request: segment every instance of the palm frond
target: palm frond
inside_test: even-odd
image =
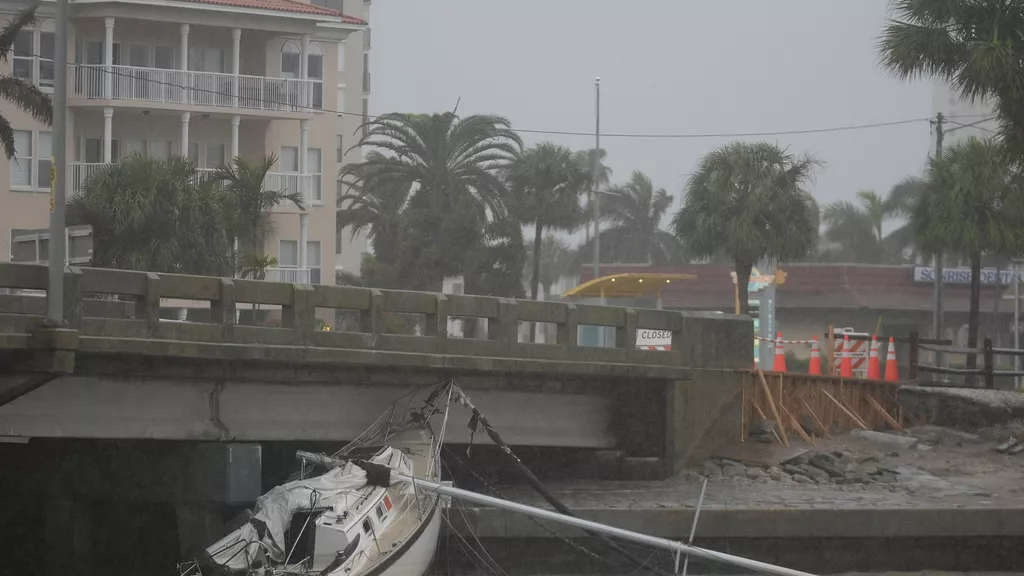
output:
[[[21,11],[0,30],[0,60],[8,61],[13,46],[20,32],[26,27],[35,23],[35,16],[38,5],[34,4],[32,6]]]

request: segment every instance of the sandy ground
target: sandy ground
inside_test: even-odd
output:
[[[981,430],[974,435],[932,426],[911,430],[907,435],[920,439],[915,448],[896,448],[847,434],[806,447],[817,452],[847,451],[855,455],[877,459],[877,465],[898,472],[896,483],[836,484],[800,484],[788,479],[779,481],[769,478],[727,477],[711,474],[703,506],[718,508],[849,508],[1024,507],[1024,453],[1012,455],[996,453],[993,449],[1014,432],[1024,432],[1024,426],[1004,426]],[[571,508],[667,508],[696,506],[707,468],[699,466],[668,479],[659,481],[578,481],[549,484],[549,488]],[[524,503],[540,504],[542,500],[528,486],[503,488],[505,496]]]

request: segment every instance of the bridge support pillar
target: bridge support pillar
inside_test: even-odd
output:
[[[691,463],[710,456],[717,448],[740,440],[740,431],[743,379],[747,373],[731,370],[714,370],[706,369],[693,371],[693,380],[670,382],[666,385],[665,445],[667,466],[669,474],[675,474]]]

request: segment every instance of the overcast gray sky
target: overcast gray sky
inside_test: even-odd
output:
[[[494,113],[509,117],[516,128],[592,132],[594,124],[593,77],[602,77],[602,132],[706,134],[802,130],[926,118],[932,114],[929,85],[897,81],[878,68],[875,42],[887,15],[887,0],[378,0],[372,7],[373,48],[370,61],[375,83],[370,112],[434,112],[452,108],[460,97],[459,113]],[[921,171],[931,141],[927,121],[896,126],[815,134],[751,137],[742,139],[775,141],[795,152],[811,152],[827,163],[812,190],[819,203],[852,198],[860,188],[884,193],[901,178]],[[639,139],[603,137],[615,180],[625,180],[632,170],[643,170],[677,199],[673,211],[679,207],[681,185],[703,154],[733,138]],[[575,148],[592,147],[593,137],[522,134],[528,144],[548,139]]]

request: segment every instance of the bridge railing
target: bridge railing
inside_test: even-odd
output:
[[[696,353],[705,367],[734,367],[736,358],[750,358],[750,319],[706,313],[516,300],[503,298],[333,286],[310,285],[134,271],[67,267],[64,279],[66,320],[82,337],[125,338],[191,342],[352,349],[446,355],[677,366],[691,366]],[[44,312],[43,298],[23,296],[0,297],[0,335],[28,335],[41,325]],[[0,263],[0,289],[46,291],[47,270],[39,265]],[[161,318],[161,303],[170,300],[195,301],[210,312],[200,321],[170,321]],[[580,346],[578,336],[579,326],[609,326],[615,329],[614,347]],[[236,321],[238,309],[268,307],[280,311],[280,326],[244,325]],[[662,330],[672,332],[671,352],[636,349],[637,329]],[[480,338],[450,338],[448,327],[450,318],[486,319],[486,333]],[[520,342],[520,323],[543,322],[557,326],[555,343]],[[318,328],[317,317],[333,318],[339,309],[358,321],[330,331]],[[415,333],[400,333],[389,320],[399,314],[419,317]]]

